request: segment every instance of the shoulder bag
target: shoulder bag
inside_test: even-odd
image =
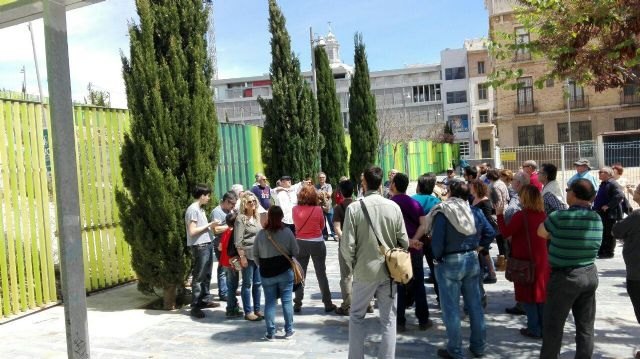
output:
[[[305,275],[304,271],[300,263],[293,257],[288,255],[278,243],[272,238],[271,233],[267,230],[265,230],[268,238],[277,251],[281,253],[290,263],[294,276],[294,283],[293,290],[295,291],[300,287],[304,287],[304,283]]]
[[[524,223],[529,254],[529,259],[527,260],[518,259],[511,257],[508,259],[505,274],[506,279],[516,284],[527,285],[533,284],[535,280],[535,264],[532,257],[531,240],[530,240],[528,220],[525,210],[523,208]]]
[[[405,249],[400,247],[396,247],[389,249],[380,240],[372,224],[372,222],[363,200],[359,200],[365,217],[375,236],[378,243],[380,252],[384,257],[389,276],[394,282],[405,284],[409,282],[413,278],[413,274],[410,253]]]

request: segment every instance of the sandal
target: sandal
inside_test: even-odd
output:
[[[540,339],[543,337],[541,336],[535,335],[535,334],[528,330],[528,328],[521,328],[520,330],[520,334],[526,337],[532,338],[535,339]]]

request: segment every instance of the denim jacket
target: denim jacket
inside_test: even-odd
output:
[[[439,259],[449,254],[471,250],[475,250],[479,246],[488,247],[495,237],[496,233],[479,208],[472,207],[471,209],[473,214],[477,231],[476,234],[465,236],[461,234],[453,227],[442,213],[437,214],[434,221],[431,244],[433,252],[434,258]]]

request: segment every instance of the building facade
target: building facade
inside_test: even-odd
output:
[[[541,89],[533,85],[537,80],[542,79],[547,69],[547,60],[541,57],[534,56],[525,49],[521,49],[504,59],[491,58],[492,66],[499,68],[522,69],[522,74],[517,80],[519,86],[516,90],[496,89],[495,112],[499,145],[503,147],[542,145],[571,142],[595,140],[599,134],[612,131],[635,130],[640,129],[640,96],[635,85],[630,85],[620,89],[609,89],[597,94],[593,88],[583,87],[568,79],[562,81],[546,80]],[[489,34],[493,41],[500,41],[500,33],[513,34],[515,43],[526,43],[532,40],[533,35],[518,23],[514,15],[515,0],[484,0],[489,16]]]

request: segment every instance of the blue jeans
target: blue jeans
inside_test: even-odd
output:
[[[428,306],[426,296],[426,292],[424,284],[424,271],[422,257],[423,259],[423,254],[421,250],[419,253],[411,253],[411,260],[414,279],[406,285],[398,284],[397,322],[400,325],[405,325],[406,321],[405,315],[406,291],[406,286],[411,286],[414,296],[416,317],[418,318],[419,324],[426,324],[429,318]]]
[[[529,332],[537,336],[542,336],[543,315],[543,311],[544,303],[522,303],[527,316],[527,328]]]
[[[226,272],[220,264],[220,259],[221,253],[218,249],[217,243],[214,242],[214,253],[218,262],[217,271],[218,294],[219,298],[226,296],[228,291],[226,277]]]
[[[233,310],[238,307],[238,301],[235,293],[238,287],[239,283],[239,273],[231,268],[224,268],[225,273],[227,281],[227,312],[231,312]]]
[[[325,219],[328,223],[328,226],[325,225],[322,231],[324,237],[328,237],[329,235],[333,235],[336,233],[335,232],[333,224],[333,208],[332,208],[327,212],[323,212]]]
[[[278,296],[280,296],[285,324],[284,328],[286,333],[293,333],[293,310],[292,293],[294,276],[293,271],[290,269],[279,275],[272,277],[266,277],[262,278],[263,289],[265,296],[265,312],[264,312],[267,335],[272,337],[275,333],[275,321],[276,307]]]
[[[261,279],[258,268],[254,261],[247,259],[248,264],[247,267],[242,269],[242,282],[241,295],[244,313],[249,314],[253,312],[257,312],[260,310],[261,288]]]
[[[465,358],[461,347],[462,343],[460,324],[460,314],[459,299],[462,291],[464,302],[469,311],[471,333],[470,340],[470,350],[477,355],[483,354],[486,346],[486,333],[483,309],[482,309],[479,283],[480,269],[476,252],[471,250],[469,252],[446,255],[435,267],[436,276],[439,286],[442,318],[445,325],[448,339],[447,350],[449,354],[455,358]]]
[[[212,242],[191,246],[191,250],[193,259],[192,284],[192,298],[191,307],[195,308],[205,306],[208,301],[210,301],[210,287],[213,263],[213,245]]]

